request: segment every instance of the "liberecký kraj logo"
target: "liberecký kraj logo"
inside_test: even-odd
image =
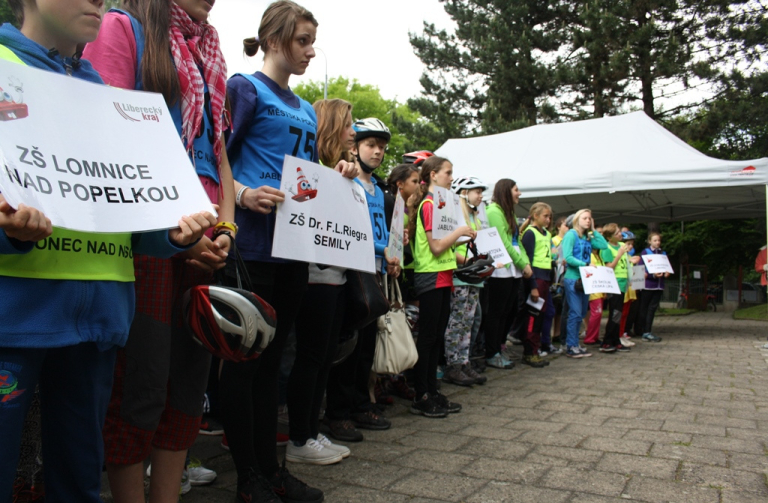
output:
[[[143,107],[125,103],[113,102],[115,108],[120,115],[125,119],[131,122],[152,121],[159,123],[159,119],[162,114],[162,109],[155,107]]]
[[[750,165],[740,170],[730,171],[730,177],[738,177],[751,176],[755,175],[757,171],[756,167]]]

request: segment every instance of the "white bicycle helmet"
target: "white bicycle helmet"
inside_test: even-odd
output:
[[[460,177],[454,180],[451,185],[451,190],[458,194],[462,190],[467,190],[479,188],[485,190],[488,188],[488,185],[483,182],[475,177]]]
[[[356,132],[355,141],[358,142],[369,137],[375,137],[382,138],[388,141],[391,139],[391,133],[388,127],[379,119],[371,117],[371,118],[362,119],[357,121],[353,124],[353,128]]]

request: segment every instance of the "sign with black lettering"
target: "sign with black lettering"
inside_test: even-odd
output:
[[[603,266],[596,267],[591,266],[579,267],[580,274],[585,294],[604,293],[620,294],[621,292],[613,269],[609,267]]]
[[[285,201],[278,205],[273,243],[272,255],[276,257],[358,270],[375,273],[375,255],[371,221],[368,210],[368,205],[364,190],[360,185],[329,168],[301,159],[286,155],[283,167],[280,191],[285,192]]]
[[[447,236],[454,232],[455,229],[459,227],[459,223],[456,217],[456,205],[453,192],[445,188],[433,186],[433,209],[432,234],[432,238],[436,240]]]
[[[478,231],[475,239],[475,243],[480,254],[488,254],[494,261],[494,265],[499,268],[512,263],[512,260],[503,243],[499,234],[498,230],[495,228],[482,229]]]
[[[195,169],[182,143],[164,100],[161,94],[122,90],[0,60],[0,88],[13,82],[14,94],[0,95],[0,191],[11,206],[16,207],[21,203],[42,210],[56,227],[81,231],[107,233],[148,231],[176,227],[180,217],[201,211],[215,212],[196,174]],[[3,106],[12,102],[14,112],[2,113]]]
[[[398,258],[400,264],[403,264],[404,258],[404,226],[405,204],[404,200],[398,191],[394,207],[391,223],[387,250],[389,258]]]

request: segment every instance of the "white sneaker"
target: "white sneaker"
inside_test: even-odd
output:
[[[181,484],[179,492],[180,495],[185,495],[191,491],[191,484],[188,470],[185,469],[182,474]]]
[[[331,442],[328,438],[321,433],[318,433],[317,441],[322,444],[324,448],[336,451],[337,452],[342,455],[342,458],[346,458],[350,456],[351,452],[349,448],[343,445],[339,444],[335,444]]]
[[[620,341],[623,346],[630,347],[635,346],[635,343],[630,340],[630,339],[626,337],[622,337],[621,336]]]
[[[286,460],[294,462],[321,465],[325,465],[337,463],[343,459],[341,453],[331,449],[325,448],[319,441],[310,438],[303,446],[297,446],[291,441],[286,448]]]
[[[214,471],[203,467],[199,460],[192,458],[187,468],[189,481],[192,486],[202,486],[210,484],[217,478],[217,473]]]

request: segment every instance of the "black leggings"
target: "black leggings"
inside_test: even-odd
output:
[[[356,346],[353,351],[346,360],[330,369],[327,382],[326,409],[325,416],[331,420],[349,420],[352,413],[360,413],[374,410],[368,390],[369,378],[373,363],[375,353],[377,322],[373,321],[368,325],[358,330],[358,338]]]
[[[648,333],[652,333],[652,328],[656,310],[658,309],[663,294],[663,290],[642,290],[640,293],[640,307],[637,320],[636,321],[636,335],[642,335]]]
[[[608,302],[609,312],[608,320],[606,325],[603,343],[614,347],[620,343],[620,326],[624,302],[624,293],[619,294],[609,294]]]
[[[506,338],[506,332],[510,326],[508,321],[514,317],[521,288],[522,278],[495,278],[491,277],[487,283],[489,302],[485,326],[486,358],[490,358],[501,351],[501,347]]]
[[[310,284],[301,306],[300,315],[296,321],[296,356],[288,384],[287,402],[289,413],[290,439],[303,444],[310,438],[317,438],[318,432],[319,415],[330,368],[337,348],[344,313],[345,285]]]
[[[252,467],[267,476],[272,476],[278,469],[276,438],[277,433],[278,375],[283,349],[289,332],[298,314],[302,298],[307,288],[308,268],[306,263],[292,262],[286,263],[245,262],[253,285],[253,291],[275,309],[277,316],[277,327],[274,339],[257,360],[240,363],[224,362],[221,375],[219,396],[222,420],[233,460],[240,480],[244,480]],[[235,283],[234,278],[228,277],[229,284]]]
[[[416,399],[420,400],[424,393],[437,394],[437,368],[441,350],[444,345],[444,336],[450,316],[450,310],[451,288],[444,287],[430,290],[418,295],[419,303],[419,334],[416,344],[418,355],[418,360],[414,369],[414,383],[416,394]]]

